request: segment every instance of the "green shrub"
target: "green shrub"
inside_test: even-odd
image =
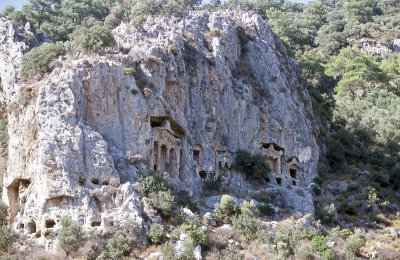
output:
[[[343,214],[343,213],[351,215],[355,215],[357,211],[357,210],[354,203],[349,203],[345,201],[346,202],[341,203],[339,208],[338,211]]]
[[[328,248],[328,249],[321,253],[320,255],[322,259],[323,260],[334,260],[335,258],[335,256],[332,250]]]
[[[117,260],[122,259],[124,255],[125,256],[129,255],[132,249],[133,239],[127,235],[127,234],[122,231],[118,231],[118,232],[114,234],[112,238],[107,241],[106,249],[103,253],[106,258],[106,259]]]
[[[322,192],[321,191],[321,190],[318,186],[314,185],[312,187],[313,194],[317,196],[320,196]]]
[[[66,53],[66,50],[62,42],[58,42],[54,44],[50,44],[46,43],[38,47],[33,48],[22,57],[22,76],[27,77],[34,76],[38,74],[43,74],[49,71],[49,65],[51,61]]]
[[[329,239],[334,241],[338,243],[339,242],[344,241],[346,239],[346,235],[341,231],[339,226],[336,227],[331,229],[331,231],[329,233]]]
[[[352,146],[354,143],[354,137],[352,133],[350,131],[343,127],[341,127],[336,133],[335,138],[340,141],[343,145],[348,146]]]
[[[24,26],[26,24],[27,20],[26,16],[23,12],[19,11],[15,11],[11,13],[7,16],[13,23],[14,23],[20,26]]]
[[[174,197],[172,196],[170,191],[160,191],[155,198],[150,199],[150,205],[164,218],[168,218],[172,215],[172,211],[175,203]]]
[[[241,214],[246,215],[252,217],[258,217],[260,213],[259,209],[257,207],[253,201],[247,202],[249,201],[243,201],[242,206],[241,204],[240,210]]]
[[[322,185],[323,181],[324,180],[320,177],[316,177],[313,179],[313,183],[314,182],[319,185]],[[318,164],[317,168],[319,169],[319,167],[328,167],[323,163],[318,163]],[[319,170],[317,171],[319,172]],[[324,171],[323,169],[322,171]],[[325,172],[324,173],[325,175]]]
[[[395,189],[400,189],[400,162],[398,163],[396,163],[390,170],[390,180],[392,184]]]
[[[274,207],[273,209],[269,204],[265,203],[263,204],[258,206],[258,208],[261,214],[265,216],[273,216],[275,213]]]
[[[32,94],[33,89],[31,87],[23,86],[25,87],[21,87],[18,99],[18,103],[24,107],[26,107],[29,103],[32,98],[33,95]]]
[[[151,224],[150,230],[147,235],[148,235],[150,241],[154,244],[159,245],[164,243],[167,239],[166,235],[164,234],[162,226],[159,224],[153,224],[152,226]]]
[[[358,256],[360,255],[360,250],[366,243],[366,238],[364,233],[359,229],[355,229],[355,231],[347,240],[344,249],[346,253],[346,255],[353,256],[351,255]]]
[[[215,173],[216,172],[210,171],[212,172],[206,172],[206,177],[202,180],[202,184],[203,190],[212,191],[218,191],[221,189],[222,183],[222,176]]]
[[[370,175],[370,178],[372,182],[374,182],[379,183],[382,187],[386,187],[390,186],[390,177],[389,175],[382,172],[374,171],[372,171]]]
[[[321,220],[325,223],[331,223],[336,215],[337,212],[334,204],[332,202],[332,204],[325,206],[321,211]]]
[[[161,253],[164,260],[175,260],[175,249],[174,245],[170,242],[165,242],[161,247]]]
[[[136,84],[138,88],[143,89],[147,86],[147,79],[145,78],[140,78],[136,80]]]
[[[314,251],[310,243],[301,243],[295,248],[296,259],[309,260],[313,260],[314,258]]]
[[[7,149],[8,145],[8,119],[6,118],[4,118],[0,120],[0,153],[4,153]]]
[[[101,48],[113,46],[116,43],[110,29],[105,25],[101,22],[95,20],[92,18],[86,21],[83,25],[77,26],[71,35],[70,35],[72,43],[73,48],[78,51],[97,51],[101,49]]]
[[[207,247],[209,242],[209,238],[207,229],[204,229],[195,225],[191,225],[193,226],[187,231],[187,236],[192,239],[192,240],[196,246],[199,245],[203,248]]]
[[[241,234],[245,236],[249,239],[255,239],[257,236],[257,232],[260,228],[260,224],[259,226],[257,219],[254,216],[246,214],[240,214],[232,217],[232,222],[234,229],[240,233]]]
[[[326,237],[322,236],[315,236],[312,240],[312,246],[315,251],[321,254],[322,253],[326,250],[329,248],[326,245],[326,244],[328,241],[328,239]]]
[[[385,147],[385,151],[391,155],[397,155],[400,151],[400,143],[397,141],[390,138],[389,137],[386,141]]]
[[[178,192],[175,197],[176,197],[176,202],[177,206],[189,208],[193,213],[197,213],[199,212],[199,208],[198,204],[188,192],[184,190],[182,190]]]
[[[151,193],[158,193],[161,191],[170,191],[171,189],[165,177],[160,175],[159,173],[154,172],[150,172],[148,176],[140,176],[138,182],[139,182],[143,192],[145,196],[147,196]]]
[[[235,162],[233,166],[236,170],[244,172],[248,177],[257,180],[263,179],[267,177],[271,170],[269,165],[265,160],[265,159],[262,155],[258,154],[252,155],[248,152],[243,150],[238,150],[235,158]]]
[[[7,213],[8,207],[4,202],[0,200],[0,226],[6,225],[7,223],[8,211]]]
[[[231,196],[227,195],[223,195],[221,198],[220,202],[215,205],[214,216],[217,221],[222,222],[230,222],[230,218],[235,215],[239,213],[239,209],[234,200]]]
[[[318,162],[317,166],[318,174],[321,176],[326,176],[329,172],[329,168],[326,164],[322,162]],[[321,182],[321,183],[315,182],[320,185],[322,184],[322,182],[322,178],[319,179],[321,180],[316,180],[320,182]]]
[[[61,249],[65,251],[67,255],[72,252],[76,251],[80,246],[81,241],[83,237],[80,224],[78,222],[74,221],[73,221],[71,217],[63,217],[61,221],[62,228],[61,229],[58,235],[58,244]]]
[[[132,76],[134,73],[134,69],[129,67],[130,68],[125,68],[124,70],[124,74],[127,75]]]
[[[12,229],[5,225],[4,225],[0,227],[0,252],[6,252],[9,246],[16,240],[18,236],[12,230]]]
[[[183,249],[182,253],[178,259],[179,260],[193,260],[194,258],[194,250],[197,245],[195,243],[191,238],[188,237],[183,241],[182,246],[183,244]]]
[[[336,167],[336,168],[340,166],[345,159],[345,153],[346,149],[344,145],[338,140],[330,136],[328,136],[326,140],[329,148],[329,153],[331,158],[332,164],[332,166]]]
[[[313,237],[320,235],[320,232],[316,229],[312,227],[307,227],[305,223],[300,222],[295,225],[290,227],[287,225],[281,225],[277,227],[274,233],[270,233],[264,232],[263,237],[261,236],[259,237],[262,242],[266,242],[270,245],[270,249],[286,257],[294,253],[294,251],[300,243],[304,243],[304,241],[309,241],[313,239]]]

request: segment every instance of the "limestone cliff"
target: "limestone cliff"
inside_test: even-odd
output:
[[[254,190],[241,174],[232,168],[236,150],[243,149],[264,155],[272,170],[262,189],[280,193],[281,204],[302,211],[313,211],[312,200],[307,188],[315,176],[319,152],[313,133],[313,114],[308,93],[300,77],[300,70],[266,22],[253,13],[226,11],[222,12],[192,12],[181,18],[150,17],[139,29],[130,24],[122,24],[114,30],[117,46],[113,52],[103,55],[61,57],[54,65],[55,69],[41,80],[28,85],[20,81],[20,58],[27,49],[19,37],[20,31],[4,18],[0,19],[0,55],[1,99],[8,112],[10,141],[8,151],[7,172],[4,177],[3,201],[10,205],[10,220],[16,230],[42,238],[59,227],[62,216],[69,215],[78,220],[87,228],[99,228],[109,233],[115,227],[133,230],[141,229],[145,223],[142,217],[141,201],[132,186],[136,182],[138,173],[148,169],[168,172],[172,184],[190,191],[198,197],[201,193],[201,178],[205,172],[213,171],[224,176],[224,184],[246,197]],[[25,105],[18,101],[27,96],[31,99]]]

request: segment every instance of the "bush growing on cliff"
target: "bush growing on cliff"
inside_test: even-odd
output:
[[[0,153],[2,153],[6,151],[8,144],[8,119],[6,118],[4,118],[0,120]]]
[[[8,227],[8,226],[4,225],[0,227],[0,252],[6,252],[7,248],[16,240],[18,236]]]
[[[192,239],[195,245],[199,245],[204,248],[205,247],[207,247],[209,242],[209,238],[207,229],[204,229],[195,225],[192,225],[190,229],[187,232],[187,236],[191,239]]]
[[[363,247],[366,243],[366,238],[364,233],[359,229],[355,229],[355,230],[354,234],[351,235],[346,242],[345,249],[346,255],[349,259],[350,258],[353,256],[359,256],[361,247]]]
[[[267,243],[270,249],[278,253],[283,257],[287,257],[295,252],[295,250],[301,243],[305,243],[305,241],[310,241],[316,236],[320,235],[320,232],[316,228],[312,227],[307,227],[305,223],[300,222],[293,226],[288,226],[289,224],[280,225],[276,229],[274,233],[268,232],[259,232],[258,237],[262,243]]]
[[[161,247],[161,253],[164,260],[175,260],[175,249],[174,245],[170,242],[165,242]]]
[[[6,225],[7,223],[8,211],[7,213],[8,207],[3,201],[0,201],[0,226]]]
[[[322,236],[315,236],[312,240],[312,246],[315,251],[318,252],[323,260],[333,260],[334,258],[332,251],[330,248],[328,248],[326,244],[327,244],[328,240],[326,237]]]
[[[101,22],[96,20],[93,18],[88,20],[82,25],[77,27],[71,35],[71,40],[74,47],[77,51],[97,51],[101,49],[101,48],[113,46],[116,43],[110,29]]]
[[[22,57],[22,75],[26,77],[30,77],[39,74],[43,74],[49,71],[49,65],[51,61],[66,53],[66,50],[62,42],[58,42],[54,44],[47,43],[37,47],[33,48]]]
[[[321,218],[324,223],[328,223],[328,224],[332,222],[337,213],[336,209],[334,204],[333,203],[329,205],[328,205],[323,208],[322,207],[321,214]]]
[[[269,165],[265,160],[263,156],[259,154],[255,154],[253,155],[248,152],[244,150],[238,150],[235,158],[235,162],[233,167],[237,170],[244,172],[249,178],[257,180],[260,180],[268,176],[268,175],[270,171],[271,170]]]
[[[178,206],[185,207],[191,210],[192,212],[197,213],[199,212],[199,207],[197,201],[195,201],[193,197],[186,191],[184,190],[182,190],[178,192],[175,197],[176,197],[176,203]]]
[[[217,174],[213,171],[209,172],[205,172],[206,176],[202,181],[203,190],[210,191],[218,191],[221,189],[222,181],[222,176]]]
[[[166,178],[160,174],[156,172],[150,172],[148,176],[140,176],[138,181],[145,196],[147,196],[151,193],[158,193],[161,191],[170,191],[171,189],[168,183]]]
[[[215,205],[214,216],[218,222],[230,222],[230,218],[235,215],[239,213],[239,208],[232,197],[228,195],[223,195],[221,198],[220,202]]]
[[[260,226],[257,221],[256,217],[252,216],[253,215],[243,214],[243,213],[232,217],[232,224],[234,228],[236,231],[250,239],[255,239],[257,236],[257,232],[260,228]]]
[[[80,243],[83,238],[82,232],[81,231],[81,227],[78,222],[72,220],[71,217],[64,217],[61,221],[62,228],[61,229],[58,236],[58,243],[60,248],[65,251],[67,255],[72,252],[76,251],[80,246]]]
[[[149,201],[151,205],[163,218],[167,218],[171,216],[172,215],[172,211],[175,203],[175,200],[170,191],[161,191],[157,194],[153,194],[156,196],[152,198]]]
[[[105,259],[117,260],[118,259],[123,259],[124,256],[128,256],[132,250],[133,238],[129,237],[127,234],[122,231],[118,231],[118,232],[114,234],[112,238],[107,241],[106,249],[103,254],[105,257]]]
[[[253,201],[247,202],[249,201],[244,201],[241,206],[240,209],[241,214],[244,215],[251,217],[258,217],[260,213],[259,209],[257,207]]]
[[[162,226],[159,224],[155,224],[151,225],[149,233],[148,232],[149,239],[153,244],[158,245],[159,245],[165,242],[167,239],[166,235],[164,234]]]

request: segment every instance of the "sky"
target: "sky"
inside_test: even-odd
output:
[[[18,10],[19,9],[23,6],[22,5],[28,2],[28,0],[0,0],[0,11],[4,9],[6,6],[11,5],[15,6]],[[306,3],[312,0],[291,0],[294,2]]]

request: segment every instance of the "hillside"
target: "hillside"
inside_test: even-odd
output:
[[[20,12],[8,6],[0,18],[0,93],[1,111],[0,137],[2,176],[2,202],[0,206],[0,248],[3,259],[366,259],[398,259],[400,255],[400,138],[400,104],[399,3],[389,0],[314,1],[307,5],[273,1],[184,2],[170,1],[30,1]]]

